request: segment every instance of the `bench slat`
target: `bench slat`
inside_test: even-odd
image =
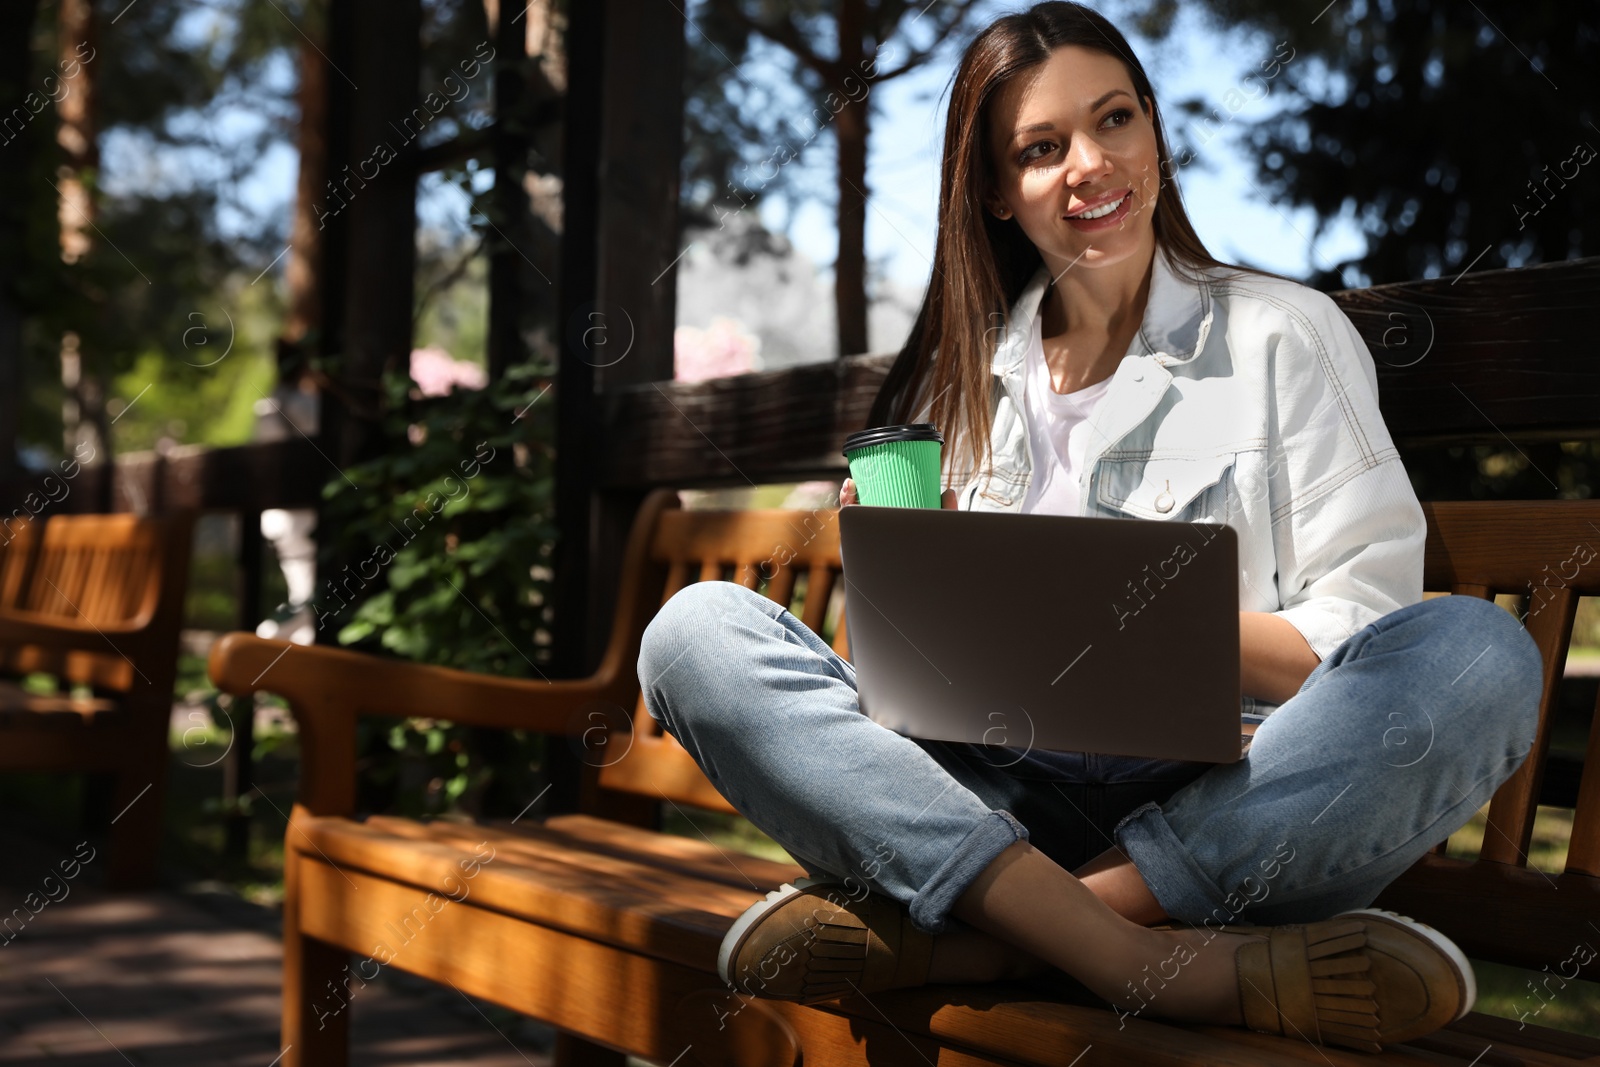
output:
[[[1590,979],[1600,979],[1600,957],[1582,965],[1575,956],[1576,946],[1600,944],[1600,937],[1587,924],[1600,914],[1600,879],[1571,872],[1554,875],[1510,865],[1427,855],[1379,893],[1374,906],[1391,909],[1428,923],[1459,944],[1470,957],[1532,968],[1558,970]]]
[[[682,997],[709,984],[703,971],[640,955],[475,905],[472,898],[442,907],[406,942],[394,933],[393,923],[424,905],[427,892],[355,870],[343,871],[315,858],[295,854],[300,888],[299,921],[303,934],[382,962],[387,954],[396,968],[449,984],[460,991],[548,1021],[569,1032],[666,1063],[684,1049],[668,1029],[667,1009]],[[313,1007],[310,1030],[316,1030],[317,1011],[338,1012],[337,983],[332,989],[314,988],[304,991]],[[352,1010],[362,1009],[360,983],[350,982]],[[357,960],[349,970],[358,977],[372,974],[371,965]],[[490,866],[476,880],[487,878]]]
[[[555,855],[581,869],[603,874],[612,871],[669,870],[687,878],[717,883],[744,892],[764,891],[805,874],[802,868],[720,848],[708,841],[659,833],[587,815],[559,816],[545,823],[524,821],[514,826],[504,822],[463,824],[445,820],[422,822],[398,817],[374,816],[362,823],[370,830],[415,840],[449,845],[467,853],[487,839],[496,850],[542,863]]]
[[[759,587],[761,577],[756,561],[746,559],[735,562],[733,582],[753,591]]]
[[[796,581],[796,571],[792,565],[786,563],[776,567],[766,591],[768,597],[787,609],[792,606]]]
[[[1560,500],[1552,501],[1457,501],[1425,502],[1421,505],[1429,524],[1424,564],[1424,590],[1447,590],[1463,583],[1503,592],[1529,593],[1531,582],[1552,589],[1567,586],[1586,596],[1600,595],[1600,561],[1576,568],[1573,577],[1562,575],[1563,563],[1575,563],[1574,548],[1595,540],[1596,533],[1590,522],[1600,527],[1600,500]]]
[[[662,732],[646,712],[650,725],[649,732],[636,728],[630,741],[625,737],[611,736],[606,745],[630,746],[625,756],[600,769],[599,782],[603,788],[632,794],[670,803],[680,803],[728,814],[737,814],[737,810],[716,789],[687,752],[676,739]]]
[[[1495,1054],[1511,1050],[1536,1063],[1593,1063],[1600,1059],[1600,1039],[1530,1024],[1521,1027],[1516,1021],[1475,1012],[1439,1033],[1475,1040],[1480,1048],[1483,1042],[1492,1042],[1496,1049],[1484,1057],[1484,1065],[1492,1063]],[[1431,1036],[1412,1043],[1418,1047],[1432,1047]]]
[[[1592,713],[1583,767],[1589,770],[1580,780],[1574,819],[1571,829],[1566,871],[1600,877],[1600,769],[1600,730],[1600,699],[1598,699]]]
[[[1537,610],[1530,608],[1525,626],[1543,655],[1543,692],[1541,697],[1539,723],[1533,745],[1524,763],[1496,792],[1490,806],[1481,855],[1484,860],[1526,867],[1544,766],[1548,752],[1552,720],[1579,597],[1569,588],[1558,588]]]
[[[763,884],[778,884],[804,875],[805,870],[797,865],[772,861],[742,853],[730,853],[709,841],[664,834],[586,815],[564,815],[549,818],[528,832],[568,835],[592,848],[611,850],[627,858],[639,858],[679,866],[686,873],[722,881],[732,885],[745,885],[748,876]]]
[[[807,573],[807,584],[803,612],[801,620],[807,627],[820,635],[823,629],[837,571],[834,566],[822,563],[813,563]]]
[[[404,836],[342,818],[297,818],[286,840],[299,855],[324,860],[350,878],[363,871],[443,896],[461,895],[463,881],[469,888],[467,899],[505,914],[713,974],[720,937],[757,893],[682,875],[674,871],[573,848],[549,847],[542,852],[525,841],[485,826],[478,835],[496,850],[494,860],[483,864],[474,877],[465,880],[457,866],[460,858],[473,856],[472,847],[430,837]],[[404,913],[383,916],[399,928]],[[757,887],[762,893],[776,886]]]

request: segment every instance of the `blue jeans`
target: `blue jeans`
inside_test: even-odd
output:
[[[941,933],[956,900],[1002,850],[1022,838],[1070,871],[1112,846],[1128,855],[1168,917],[1188,922],[1304,923],[1370,904],[1382,888],[1471,817],[1526,758],[1536,731],[1542,664],[1534,641],[1510,613],[1488,601],[1466,596],[1437,597],[1391,612],[1346,639],[1260,727],[1244,760],[1227,764],[1044,752],[908,738],[869,720],[859,709],[854,668],[786,609],[751,589],[717,579],[689,585],[670,598],[645,630],[638,669],[647,710],[679,740],[726,799],[815,876],[839,876],[905,903],[917,928]]]

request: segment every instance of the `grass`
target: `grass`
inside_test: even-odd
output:
[[[1564,870],[1574,817],[1573,810],[1541,806],[1536,809],[1534,827],[1526,856],[1529,868],[1551,874],[1557,874]],[[1479,854],[1487,828],[1487,805],[1451,837],[1446,850],[1447,855],[1467,859],[1475,858]]]
[[[1535,1026],[1600,1037],[1600,983],[1582,980],[1564,980],[1559,976],[1564,964],[1570,974],[1572,965],[1565,960],[1552,961],[1548,969],[1539,971],[1483,961],[1473,960],[1479,991],[1475,1011]],[[1586,944],[1600,948],[1600,936],[1590,935]],[[1582,937],[1574,939],[1579,946],[1585,943]]]
[[[1480,988],[1476,1011],[1529,1024],[1600,1037],[1600,982],[1561,979],[1561,970],[1572,971],[1567,959],[1552,959],[1540,970],[1473,960]],[[1528,868],[1553,875],[1564,870],[1574,817],[1572,810],[1540,806],[1537,810],[1527,855]],[[1487,830],[1487,805],[1450,838],[1445,854],[1466,859],[1477,857]],[[1600,948],[1600,929],[1574,931],[1574,951],[1583,949],[1584,956]]]

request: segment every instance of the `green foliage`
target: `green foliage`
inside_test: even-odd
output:
[[[102,37],[63,83],[63,92],[93,94],[96,164],[80,171],[94,203],[87,220],[65,215],[89,237],[89,252],[72,264],[61,260],[60,154],[55,145],[55,110],[42,113],[16,142],[7,145],[7,197],[24,223],[14,295],[24,319],[19,437],[53,452],[60,447],[62,399],[60,359],[63,332],[78,335],[85,379],[126,402],[153,380],[152,361],[179,372],[204,361],[191,345],[198,312],[213,331],[223,331],[224,305],[238,318],[241,308],[226,303],[225,280],[241,291],[283,247],[282,212],[252,208],[246,190],[266,151],[293,138],[293,63],[305,37],[280,4],[267,0],[227,0],[199,7],[184,0],[142,0],[99,16],[116,16],[113,37]],[[181,407],[190,386],[165,373],[166,387],[153,388],[115,429],[118,449],[147,447],[183,414],[158,419],[164,391]],[[48,6],[34,22],[29,88],[62,71],[54,8]],[[303,21],[322,7],[314,2],[296,6]],[[235,437],[242,420],[234,407],[228,433]],[[234,232],[223,231],[222,213],[231,213]],[[127,393],[121,380],[134,377],[142,379]]]
[[[220,299],[203,300],[187,313],[179,344],[163,350],[152,348],[139,353],[129,368],[112,380],[113,445],[116,453],[152,449],[161,439],[220,447],[250,442],[255,426],[254,404],[271,393],[277,373],[273,352],[274,337],[281,319],[277,300],[268,288],[239,285],[225,287],[240,290],[235,294],[223,292]]]
[[[410,380],[388,382],[392,412],[384,429],[391,445],[383,455],[346,470],[323,489],[330,537],[323,538],[323,574],[329,576],[314,602],[319,631],[337,623],[339,643],[471,671],[514,676],[536,675],[544,652],[548,557],[556,534],[551,509],[553,448],[522,428],[535,413],[553,412],[553,405],[534,406],[521,421],[515,416],[539,394],[528,371],[479,391],[455,390],[448,398],[419,402],[409,397]]]
[[[446,398],[419,400],[408,378],[387,379],[386,452],[331,479],[326,487],[320,569],[325,581],[312,603],[320,633],[363,651],[486,674],[535,678],[548,673],[550,556],[555,538],[552,497],[554,408],[530,368],[516,368],[484,390],[455,390]],[[536,737],[470,730],[437,719],[365,724],[363,780],[368,804],[412,813],[518,811],[534,793],[531,779],[542,750]]]
[[[1593,180],[1596,111],[1592,105],[1568,103],[1573,84],[1584,84],[1600,58],[1600,37],[1592,14],[1553,2],[1477,6],[1434,0],[1364,0],[1332,5],[1314,19],[1275,0],[1205,0],[1197,7],[1215,27],[1235,34],[1249,65],[1271,59],[1278,41],[1295,52],[1269,90],[1288,94],[1286,105],[1265,119],[1237,122],[1236,143],[1254,159],[1255,180],[1266,198],[1284,207],[1312,207],[1318,217],[1313,240],[1344,211],[1351,211],[1367,246],[1349,260],[1320,266],[1308,283],[1324,289],[1458,275],[1463,271],[1525,266],[1595,255],[1600,249],[1600,185]],[[1177,7],[1168,0],[1120,0],[1117,18],[1159,35],[1172,28]],[[1260,95],[1263,83],[1217,77],[1194,102],[1203,114],[1230,115],[1229,94]],[[1494,150],[1484,149],[1483,130],[1496,130]]]
[[[426,230],[419,234],[416,288],[417,295],[413,344],[415,348],[438,347],[457,359],[482,365],[486,364],[488,309],[487,274],[488,266],[482,241],[469,238],[451,239],[450,235]]]

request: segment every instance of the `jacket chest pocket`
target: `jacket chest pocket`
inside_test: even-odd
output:
[[[1031,473],[1026,470],[1028,461],[1027,423],[996,378],[990,442],[992,465],[974,478],[975,484],[969,506],[969,510],[1015,510],[1026,488]]]
[[[1102,460],[1095,477],[1094,498],[1098,506],[1113,513],[1144,519],[1182,521],[1228,520],[1232,481],[1231,472],[1236,456],[1232,451],[1208,456],[1168,456],[1118,460]]]

